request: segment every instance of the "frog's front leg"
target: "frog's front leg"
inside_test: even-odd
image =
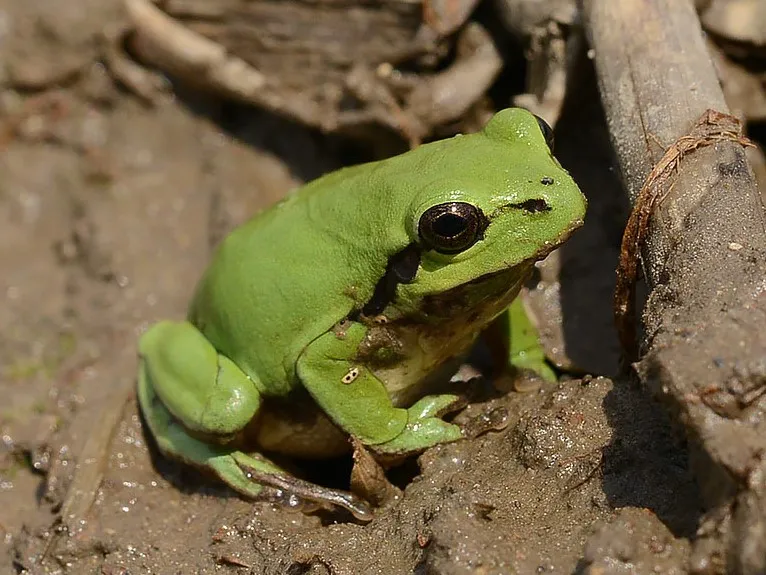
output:
[[[463,437],[461,429],[456,425],[445,422],[437,416],[461,400],[458,396],[449,394],[424,397],[408,409],[395,407],[383,383],[362,363],[357,361],[358,349],[366,334],[367,328],[359,322],[348,322],[343,331],[331,330],[314,341],[304,350],[297,363],[297,372],[304,386],[323,410],[342,429],[379,453],[398,454],[420,451],[438,444],[454,441]]]
[[[509,365],[518,369],[527,369],[537,374],[543,379],[550,382],[555,382],[557,378],[547,361],[544,349],[540,344],[538,331],[527,315],[520,297],[517,297],[506,311],[495,319],[493,323],[486,329],[483,335],[501,368]]]

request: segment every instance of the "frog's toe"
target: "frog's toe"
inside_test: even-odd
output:
[[[408,417],[408,421],[411,422],[422,419],[439,416],[458,409],[462,406],[463,402],[460,396],[452,394],[444,394],[440,395],[432,395],[423,397],[407,409]]]
[[[428,417],[408,424],[404,431],[400,435],[385,443],[370,446],[371,451],[384,455],[403,455],[420,452],[431,447],[444,443],[449,443],[464,438],[462,429],[458,426],[434,417]]]
[[[254,481],[249,477],[238,463],[237,459],[241,457],[245,457],[251,465],[256,467],[266,473],[274,473],[278,468],[272,464],[238,452],[235,454],[229,454],[213,457],[208,460],[208,466],[219,478],[233,489],[242,495],[249,498],[261,498],[264,494],[264,486]]]

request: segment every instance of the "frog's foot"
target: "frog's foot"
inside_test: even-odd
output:
[[[463,399],[457,395],[445,394],[424,397],[407,409],[407,423],[401,433],[392,439],[383,443],[369,446],[374,453],[385,456],[405,455],[419,452],[439,444],[452,442],[463,438],[464,434],[459,426],[443,421],[439,416],[462,407]]]

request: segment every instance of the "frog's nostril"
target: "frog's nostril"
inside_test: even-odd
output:
[[[530,199],[523,202],[517,204],[513,204],[512,207],[523,210],[529,213],[535,213],[549,211],[552,209],[545,200],[540,198],[541,199]]]

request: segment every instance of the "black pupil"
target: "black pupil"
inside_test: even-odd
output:
[[[440,216],[433,224],[433,230],[435,234],[447,238],[452,238],[461,234],[466,230],[467,224],[466,219],[459,215],[451,213],[447,213]]]
[[[455,254],[467,249],[483,237],[483,233],[489,223],[479,208],[464,202],[447,202],[433,206],[424,212],[419,221],[418,228],[418,233],[425,249],[432,249],[443,254]]]

